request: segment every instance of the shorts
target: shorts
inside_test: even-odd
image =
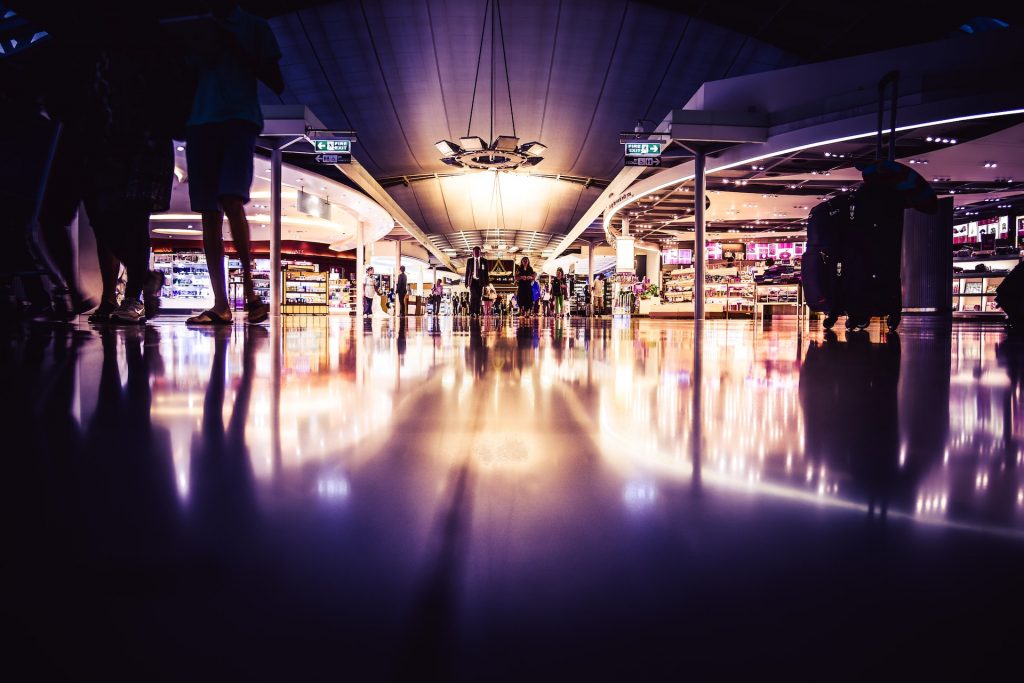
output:
[[[220,197],[229,196],[239,197],[244,203],[248,203],[253,176],[253,159],[256,138],[260,130],[252,122],[237,120],[190,126],[186,129],[186,158],[191,210],[198,212],[221,211]]]

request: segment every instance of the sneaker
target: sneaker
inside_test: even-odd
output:
[[[141,300],[126,298],[119,307],[110,314],[110,321],[117,323],[140,324],[146,323],[145,306]]]

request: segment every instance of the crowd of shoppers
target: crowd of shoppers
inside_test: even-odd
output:
[[[210,0],[207,15],[195,18],[196,30],[209,38],[201,47],[176,40],[142,8],[125,12],[101,5],[80,16],[80,25],[55,29],[52,47],[32,72],[5,71],[0,87],[4,123],[50,138],[37,163],[27,146],[3,145],[15,153],[2,166],[29,168],[35,188],[22,187],[4,226],[19,247],[4,259],[5,304],[17,315],[66,319],[91,311],[90,322],[139,324],[156,315],[164,275],[150,269],[150,216],[169,209],[174,176],[174,140],[185,141],[191,209],[202,215],[204,247],[215,305],[187,320],[190,325],[226,325],[232,322],[223,263],[223,222],[226,215],[235,250],[241,263],[247,320],[254,324],[268,319],[269,308],[254,291],[251,273],[250,232],[245,213],[253,177],[253,148],[263,125],[258,95],[258,81],[280,94],[285,87],[278,65],[281,54],[268,21],[243,10],[232,0]],[[102,289],[97,302],[79,283],[69,228],[81,205],[95,237]]]

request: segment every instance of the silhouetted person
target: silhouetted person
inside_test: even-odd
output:
[[[405,265],[400,266],[400,272],[397,279],[395,293],[398,305],[398,315],[404,318],[407,314],[408,281],[405,271]]]
[[[516,301],[520,317],[524,319],[529,318],[533,308],[533,285],[536,275],[530,264],[530,259],[524,255],[516,271],[515,278],[517,285]]]
[[[155,23],[136,20],[129,31],[115,33],[101,21],[97,30],[85,31],[91,43],[66,52],[45,98],[46,111],[62,123],[39,220],[49,252],[67,287],[71,313],[82,313],[94,304],[81,291],[77,282],[68,228],[82,203],[95,234],[103,292],[93,322],[111,318],[119,322],[140,323],[156,314],[161,275],[149,272],[149,215],[169,208],[174,165],[171,135],[182,126],[183,116],[173,103],[184,84],[183,71],[172,61],[170,49]],[[123,300],[119,307],[115,298],[119,264],[124,264],[128,276]]]
[[[223,324],[231,320],[223,263],[224,251],[222,225],[226,213],[234,246],[242,267],[244,297],[248,321],[256,324],[267,319],[270,309],[255,293],[251,276],[250,233],[244,207],[250,199],[255,141],[264,126],[256,85],[260,80],[279,95],[285,89],[278,63],[281,53],[268,21],[242,10],[235,2],[218,0],[209,4],[217,24],[218,48],[215,55],[199,64],[199,75],[186,135],[191,209],[202,214],[204,248],[215,302],[212,308],[188,319],[189,324]]]

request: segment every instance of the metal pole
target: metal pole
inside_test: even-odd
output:
[[[592,292],[593,284],[595,280],[594,267],[594,254],[595,242],[589,242],[588,251],[587,290]],[[586,316],[592,315],[596,304],[592,297],[590,309],[585,311]]]
[[[706,258],[705,231],[706,158],[703,150],[695,149],[694,167],[695,197],[695,249],[694,316],[695,320],[703,320],[705,316],[705,299],[704,295]]]
[[[356,233],[356,274],[355,313],[356,316],[361,315],[363,310],[363,289],[365,281],[364,235],[364,222],[360,220],[357,224]]]
[[[270,295],[271,315],[276,318],[280,315],[280,309],[283,297],[281,258],[282,218],[282,205],[281,201],[282,187],[282,151],[279,145],[271,151],[271,217],[270,254],[271,264]]]

